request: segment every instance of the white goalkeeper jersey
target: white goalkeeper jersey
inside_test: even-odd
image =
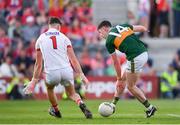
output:
[[[64,34],[53,28],[51,28],[46,32],[41,34],[37,40],[35,46],[36,50],[40,50],[42,54],[44,62],[44,66],[45,72],[49,71],[50,70],[55,70],[68,67],[72,66],[70,64],[69,58],[68,60],[67,49],[68,47],[72,47],[71,44],[71,42]]]

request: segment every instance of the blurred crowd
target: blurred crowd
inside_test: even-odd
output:
[[[175,98],[180,97],[180,48],[175,54],[175,55],[172,61],[169,65],[167,69],[163,72],[162,73],[160,77],[160,86],[161,96],[164,98]]]
[[[128,0],[128,13],[129,23],[134,24],[141,24],[147,27],[148,27],[150,32],[148,33],[142,34],[146,37],[170,37],[180,37],[180,0],[132,0],[134,1]]]
[[[0,57],[1,61],[0,66],[0,76],[11,77],[24,75],[31,78],[34,61],[35,54],[34,47],[37,37],[48,29],[47,22],[49,17],[53,16],[61,18],[63,23],[61,31],[69,37],[72,42],[75,51],[82,65],[84,71],[88,74],[94,75],[94,73],[100,75],[104,75],[104,58],[102,54],[105,48],[100,45],[97,34],[96,27],[92,22],[92,15],[91,0],[79,0],[75,1],[71,0],[27,0],[29,1],[21,0],[0,0]],[[97,72],[93,70],[99,70]]]

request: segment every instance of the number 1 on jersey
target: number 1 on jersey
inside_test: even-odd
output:
[[[56,36],[51,36],[50,39],[52,40],[53,48],[56,49],[57,49],[57,45]]]

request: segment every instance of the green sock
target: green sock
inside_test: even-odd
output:
[[[119,100],[119,97],[114,97],[114,98],[112,102],[112,103],[116,105]]]
[[[142,103],[147,109],[150,105],[150,102],[149,104],[148,100],[146,100]]]

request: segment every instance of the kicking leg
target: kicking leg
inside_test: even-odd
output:
[[[86,106],[80,97],[79,94],[76,93],[73,85],[71,83],[69,86],[65,86],[65,91],[66,89],[67,94],[69,97],[71,99],[77,103],[77,104],[80,108],[83,113],[84,113],[85,117],[89,119],[90,118],[92,118],[92,113],[88,110]]]
[[[145,96],[145,95],[141,89],[140,89],[136,86],[136,82],[137,82],[139,77],[139,73],[131,73],[127,72],[126,74],[127,82],[127,86],[129,91],[143,104],[147,109],[146,113],[147,117],[151,117],[157,109],[152,105],[150,104]]]
[[[137,89],[136,83],[139,77],[139,73],[131,73],[127,72],[126,74],[127,78],[127,86],[129,91],[142,103],[147,100],[143,92],[143,91],[138,88]],[[149,106],[148,104],[147,106]]]
[[[51,104],[51,106],[49,110],[49,114],[55,117],[61,118],[61,113],[59,112],[58,105],[57,101],[56,96],[54,93],[54,86],[46,84],[47,90],[48,98]]]

